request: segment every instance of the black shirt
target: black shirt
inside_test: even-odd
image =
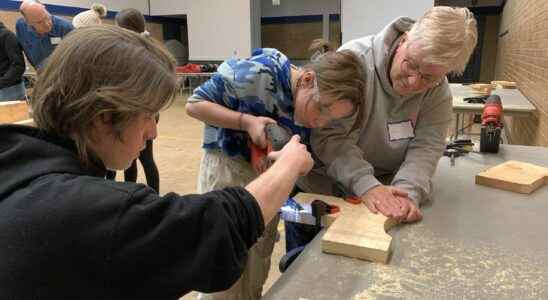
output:
[[[242,188],[229,188],[200,195],[179,196],[173,192],[160,197],[153,189],[142,184],[104,180],[105,168],[100,164],[85,168],[80,164],[72,141],[49,135],[35,128],[12,125],[0,126],[0,228],[0,299],[175,299],[192,290],[211,292],[227,289],[238,279],[246,263],[247,252],[264,230],[264,223],[260,209],[252,195]]]
[[[21,82],[23,77],[22,77],[25,70],[25,63],[21,46],[19,45],[14,33],[10,31],[0,21],[0,89],[12,86]]]

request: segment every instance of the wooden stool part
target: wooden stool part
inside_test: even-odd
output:
[[[376,262],[387,263],[390,257],[392,237],[386,233],[391,228],[397,223],[381,214],[372,214],[364,204],[352,204],[347,202],[340,198],[336,197],[314,194],[300,193],[294,198],[300,203],[311,203],[313,200],[318,199],[332,205],[336,205],[340,207],[340,212],[337,214],[328,215],[326,219],[328,226],[327,230],[322,239],[322,251],[328,253],[356,258]]]
[[[527,163],[516,161],[509,161],[490,168],[476,175],[476,184],[482,185],[514,192],[528,194],[534,191],[548,182],[548,168],[546,168]]]

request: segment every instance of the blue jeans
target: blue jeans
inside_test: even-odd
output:
[[[294,249],[300,247],[305,246],[314,239],[321,229],[315,226],[311,225],[296,223],[292,222],[284,221],[286,244],[286,252],[289,252]],[[335,183],[332,188],[332,195],[337,197],[341,197],[352,196],[352,193],[350,193],[339,183]],[[300,192],[304,191],[297,186],[296,185],[290,196],[294,196]]]
[[[287,253],[296,248],[307,245],[317,234],[321,230],[315,226],[305,224],[301,224],[293,222],[284,221],[285,234],[286,244],[286,253]],[[290,195],[291,198],[300,192],[304,191],[297,186],[296,185]]]
[[[23,81],[19,83],[12,86],[1,89],[0,90],[0,101],[11,101],[22,100],[26,100],[26,98],[24,82]]]

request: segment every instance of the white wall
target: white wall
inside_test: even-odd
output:
[[[224,60],[235,55],[238,57],[250,57],[252,44],[251,15],[251,0],[181,0],[177,1],[169,0],[151,0],[151,15],[187,15],[188,34],[189,46],[189,60]]]
[[[108,10],[114,11],[118,11],[125,8],[135,8],[139,10],[144,14],[148,14],[148,0],[42,0],[41,2],[45,4],[59,5],[72,7],[87,8],[91,7],[92,4],[96,2],[103,4],[107,7]]]
[[[340,14],[340,6],[341,0],[280,0],[280,5],[276,6],[272,5],[272,0],[261,0],[261,9],[263,17],[301,16],[310,15],[336,14]],[[369,0],[361,0],[364,1],[371,1]]]
[[[422,15],[426,10],[434,5],[434,0],[414,0],[410,1],[392,0],[341,0],[341,27],[343,43],[350,40],[368,35],[374,34],[378,32],[394,19],[400,16],[408,16],[416,19]]]

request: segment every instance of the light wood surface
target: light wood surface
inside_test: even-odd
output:
[[[471,84],[470,87],[474,93],[476,93],[484,95],[489,95],[493,89],[493,85],[491,84],[479,83],[475,83],[477,84]]]
[[[300,193],[294,198],[300,203],[309,203],[316,199],[322,200],[329,204],[335,205],[339,206],[340,210],[339,214],[333,214],[326,217],[327,230],[322,239],[322,248],[323,252],[351,257],[376,262],[387,263],[390,257],[392,237],[386,232],[396,224],[393,220],[389,219],[381,214],[372,214],[364,204],[352,204],[347,202],[340,198],[315,194]]]
[[[0,123],[15,123],[21,121],[27,120],[29,119],[27,103],[24,101],[8,101],[6,102],[0,102]]]
[[[516,161],[511,160],[490,168],[476,175],[476,184],[478,184],[514,192],[527,194],[531,193],[548,182],[548,168],[541,167],[533,164]]]
[[[498,86],[499,86],[502,88],[510,89],[514,89],[517,88],[517,83],[512,81],[491,81],[491,84]]]

